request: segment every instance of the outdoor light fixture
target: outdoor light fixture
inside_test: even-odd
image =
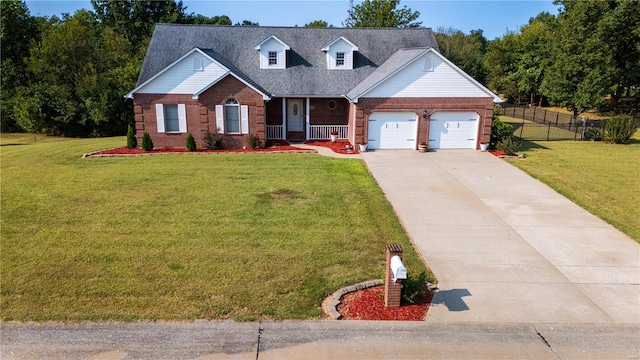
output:
[[[423,119],[426,119],[428,114],[426,107],[423,112],[423,116],[422,114]]]

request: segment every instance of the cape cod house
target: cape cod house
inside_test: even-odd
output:
[[[155,29],[135,88],[125,96],[133,99],[137,136],[148,132],[156,146],[184,147],[187,133],[192,133],[200,147],[205,134],[216,129],[225,136],[226,147],[241,147],[246,145],[249,134],[255,134],[262,140],[286,140],[292,142],[329,138],[334,131],[353,144],[367,142],[372,149],[415,149],[420,142],[428,142],[430,148],[478,148],[480,143],[489,141],[493,105],[499,98],[440,54],[433,32],[427,28],[396,29],[344,28],[229,27],[223,26],[159,24]]]

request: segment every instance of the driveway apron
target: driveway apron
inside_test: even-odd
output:
[[[363,153],[362,157],[396,212],[411,239],[439,281],[428,317],[429,321],[476,321],[499,322],[640,324],[640,244],[515,167],[490,154],[472,150],[454,150],[431,152],[385,150]]]

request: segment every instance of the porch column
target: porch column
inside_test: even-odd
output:
[[[306,130],[305,139],[308,140],[309,140],[310,127],[310,98],[307,97],[306,100],[305,110],[306,114],[305,113],[306,123]]]
[[[282,140],[286,140],[286,133],[287,129],[286,125],[287,111],[286,102],[286,98],[283,97],[282,100]]]

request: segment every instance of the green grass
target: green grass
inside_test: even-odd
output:
[[[569,131],[565,128],[559,128],[552,126],[549,127],[548,124],[539,124],[531,121],[513,118],[504,116],[500,116],[501,121],[511,124],[514,128],[513,134],[518,137],[522,137],[524,139],[549,139],[553,140],[558,139],[570,139],[572,140],[576,138],[574,131]],[[522,126],[523,122],[525,124],[523,129]],[[578,138],[579,138],[581,134],[577,134]]]
[[[630,145],[618,145],[601,142],[579,141],[542,141],[538,142],[524,141],[520,152],[526,155],[526,160],[512,159],[507,161],[547,184],[582,207],[611,224],[640,243],[640,130]]]
[[[1,135],[1,297],[1,320],[34,321],[160,320],[223,319],[247,320],[266,319],[304,319],[321,317],[320,302],[339,287],[383,276],[386,243],[403,244],[408,271],[416,275],[425,269],[385,197],[360,160],[328,158],[309,154],[248,154],[170,155],[121,158],[80,158],[84,152],[125,145],[125,138],[83,139],[39,138],[35,144],[32,135]]]

